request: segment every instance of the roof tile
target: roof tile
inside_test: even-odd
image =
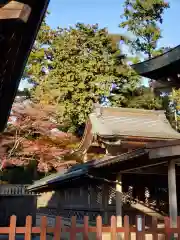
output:
[[[180,139],[180,134],[173,129],[168,121],[165,116],[164,111],[158,111],[138,109],[116,108],[102,108],[99,116],[94,112],[90,114],[90,118],[92,125],[93,132],[98,135],[103,137],[108,136],[118,136],[125,137],[129,136],[136,137],[142,137],[162,139]]]

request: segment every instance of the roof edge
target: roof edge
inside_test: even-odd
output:
[[[68,171],[63,174],[59,173],[59,176],[58,174],[49,180],[45,181],[47,178],[43,178],[35,182],[27,188],[27,191],[36,191],[44,189],[48,186],[50,185],[57,184],[57,182],[61,183],[62,184],[70,180],[76,179],[83,176],[87,176],[88,172],[93,169],[98,168],[109,166],[109,165],[117,163],[121,161],[125,161],[129,159],[135,158],[143,155],[148,154],[148,152],[145,148],[141,148],[141,149],[134,150],[130,152],[125,153],[115,156],[107,156],[103,158],[100,160],[90,161],[86,163],[79,165],[79,169],[78,167],[73,169]]]
[[[145,60],[145,61],[134,64],[131,65],[132,69],[134,65],[135,66],[142,64],[140,63],[147,63],[153,60],[160,58],[165,55],[179,48],[180,48],[180,45],[175,46],[177,47],[172,48],[169,50],[161,54],[149,59]]]
[[[162,54],[155,57],[136,64],[132,64],[131,66],[137,74],[146,77],[148,77],[148,73],[151,73],[157,71],[162,68],[164,68],[171,64],[180,60],[180,45],[177,46]]]
[[[150,114],[155,113],[156,115],[163,114],[164,114],[164,110],[151,110],[143,109],[131,108],[115,107],[110,107],[98,106],[98,108],[101,108],[101,115],[103,112],[103,110],[110,111],[110,110],[114,110],[118,112],[123,112],[138,113],[144,113],[148,114],[148,113]],[[96,108],[94,108],[94,111],[89,115],[94,114],[96,113]]]

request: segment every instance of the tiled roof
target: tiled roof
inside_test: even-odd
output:
[[[90,115],[90,119],[92,124],[93,133],[104,137],[112,136],[125,137],[140,137],[160,139],[180,139],[180,134],[173,129],[169,123],[163,111],[145,110],[139,109],[117,108],[109,108],[101,107],[99,114],[95,111]]]

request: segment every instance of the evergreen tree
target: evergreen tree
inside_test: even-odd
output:
[[[152,56],[154,57],[164,54],[164,53],[169,51],[172,49],[169,47],[162,47],[153,51]]]
[[[176,130],[180,131],[180,89],[173,89],[172,92],[169,97],[168,105],[169,109],[168,113],[168,117],[172,125]]]
[[[28,82],[33,84],[34,87],[46,79],[48,73],[51,68],[51,63],[52,57],[50,53],[51,45],[54,34],[54,31],[48,26],[46,22],[46,17],[43,21],[37,37],[35,43],[33,47],[30,55],[24,72],[23,79],[28,80]],[[47,15],[49,14],[48,12]]]
[[[136,85],[138,81],[138,77],[132,74],[132,70],[126,63],[124,55],[118,58],[116,57],[120,55],[120,51],[114,43],[116,41],[114,36],[108,34],[107,29],[99,29],[98,25],[87,25],[78,23],[75,27],[71,27],[68,29],[58,29],[53,36],[53,40],[51,44],[52,69],[43,81],[37,80],[37,84],[34,93],[34,98],[42,103],[56,105],[59,110],[64,112],[65,119],[69,121],[74,130],[86,121],[88,114],[92,111],[93,103],[98,101],[100,102],[101,97],[110,95],[111,87],[114,82],[118,88],[118,94],[109,97],[113,104],[120,105],[124,98],[127,91]]]
[[[161,32],[160,25],[163,21],[162,17],[165,10],[169,7],[169,3],[163,0],[125,0],[124,7],[124,12],[122,16],[123,22],[119,26],[125,28],[133,34],[134,39],[128,41],[132,47],[132,49],[138,52],[144,53],[148,58],[152,58],[153,54],[157,47],[157,43],[161,36]]]
[[[129,93],[129,97],[126,103],[126,107],[133,108],[138,108],[150,110],[162,110],[163,108],[163,98],[159,96],[155,96],[154,92],[148,87],[142,86],[137,88],[136,89],[136,90],[132,92]]]

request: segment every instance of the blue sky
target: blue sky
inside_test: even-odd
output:
[[[111,33],[128,33],[118,27],[120,21],[120,16],[123,12],[123,4],[124,0],[51,0],[49,5],[49,9],[51,13],[48,19],[48,23],[51,27],[55,28],[58,26],[63,27],[67,27],[76,23],[81,22],[89,24],[93,24],[98,23],[100,27],[107,27]],[[163,31],[162,33],[163,37],[159,42],[159,46],[166,46],[174,47],[180,43],[180,27],[178,27],[180,22],[180,0],[170,0],[170,8],[165,12],[164,17],[164,21],[161,27]],[[20,89],[27,87],[27,83],[22,81],[20,85]],[[145,79],[144,83],[146,86],[147,82]]]
[[[124,30],[122,30],[117,26],[120,22],[120,16],[123,11],[123,4],[124,0],[51,0],[49,5],[49,9],[51,13],[50,18],[49,16],[48,22],[53,28],[58,26],[63,27],[67,27],[76,23],[77,22],[81,22],[91,24],[98,23],[100,27],[108,27],[110,33],[124,33]],[[170,0],[170,9],[168,9],[164,15],[164,21],[162,25],[163,34],[163,38],[160,42],[160,46],[170,46],[172,47],[180,44],[180,32],[178,27],[180,22],[180,0]]]

